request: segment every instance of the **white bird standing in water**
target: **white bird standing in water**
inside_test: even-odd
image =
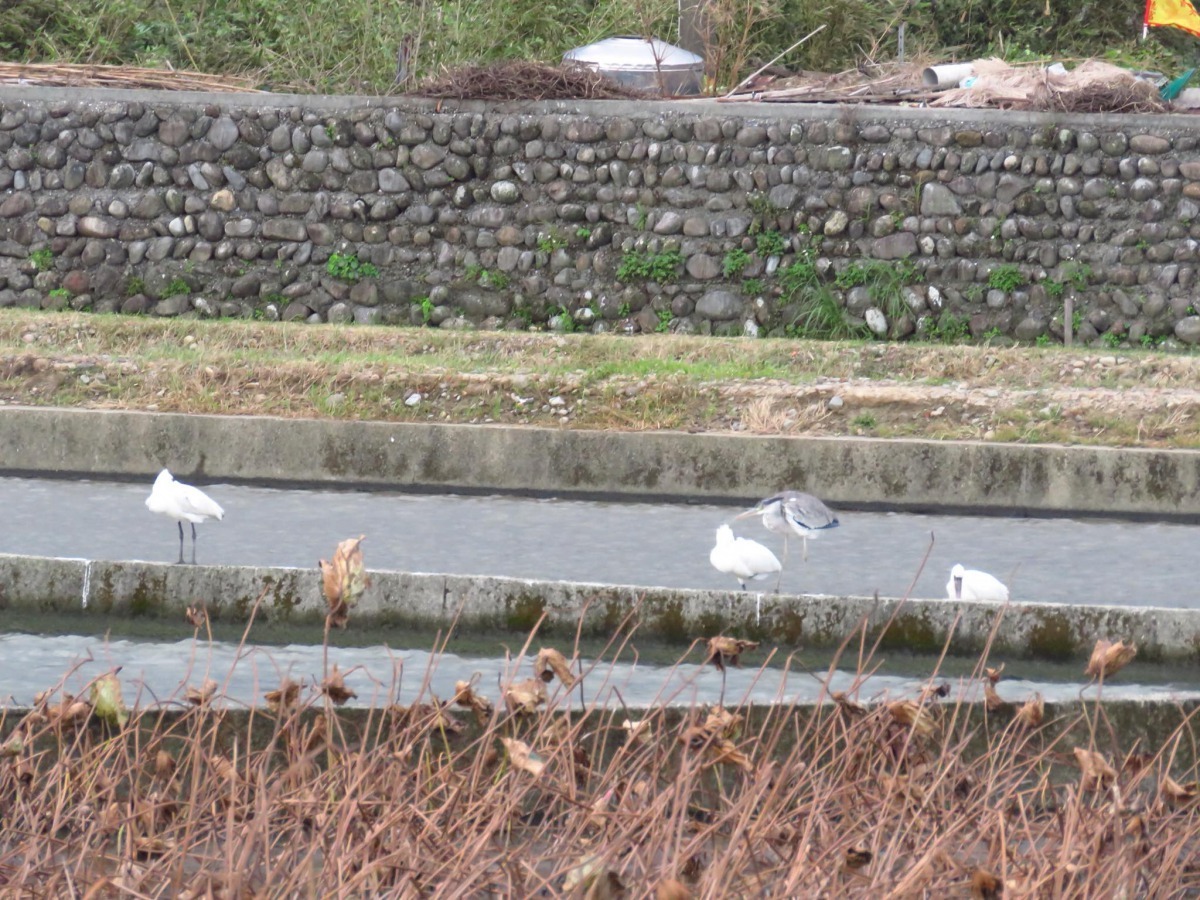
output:
[[[184,563],[184,538],[183,521],[191,523],[193,553],[192,564],[196,562],[196,524],[212,519],[223,520],[224,511],[217,503],[196,487],[176,481],[165,467],[156,478],[150,495],[144,503],[151,512],[163,515],[178,522],[180,547],[178,563]]]
[[[781,571],[781,563],[771,550],[756,541],[740,537],[735,537],[729,525],[721,525],[716,531],[716,543],[710,552],[710,562],[719,571],[736,577],[743,591],[747,590],[746,581],[763,579]],[[756,594],[756,623],[761,614],[761,594]]]
[[[803,544],[803,560],[807,562],[807,539],[818,539],[823,530],[838,527],[839,521],[832,511],[818,498],[810,494],[788,490],[761,500],[756,506],[735,517],[735,521],[757,515],[762,517],[763,525],[771,532],[784,535],[784,562],[787,558],[789,536],[794,535],[801,537]],[[782,566],[776,588],[777,593],[782,576]]]
[[[955,564],[951,571],[951,576],[946,586],[948,598],[952,600],[985,601],[1007,602],[1010,597],[1007,587],[995,577],[982,571],[965,569],[961,564]]]

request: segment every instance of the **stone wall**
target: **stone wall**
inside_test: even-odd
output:
[[[1184,116],[1060,116],[983,111],[698,102],[448,103],[380,98],[215,95],[6,87],[0,90],[0,306],[89,309],[170,316],[238,316],[331,322],[740,334],[800,334],[847,325],[895,338],[1009,335],[1026,341],[1062,340],[1066,307],[1079,340],[1109,344],[1200,343],[1193,290],[1200,235],[1200,125]]]

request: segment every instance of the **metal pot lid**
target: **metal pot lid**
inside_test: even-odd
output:
[[[689,51],[656,38],[648,40],[642,37],[625,35],[612,37],[567,51],[564,55],[564,60],[598,65],[606,69],[624,69],[651,70],[667,68],[697,68],[703,66],[703,58]]]

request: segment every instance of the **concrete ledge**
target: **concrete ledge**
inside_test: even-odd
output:
[[[505,113],[529,115],[580,115],[600,118],[618,116],[646,119],[670,117],[739,118],[760,122],[827,121],[831,118],[831,104],[724,102],[711,98],[676,100],[540,100],[489,101],[370,95],[320,95],[261,92],[193,92],[115,88],[0,85],[0,107],[30,102],[44,103],[85,102],[100,106],[107,103],[138,102],[164,107],[192,107],[215,106],[224,110],[298,107],[335,114],[379,108],[431,113]],[[859,123],[880,121],[907,122],[916,127],[928,127],[934,123],[956,123],[988,128],[1053,126],[1095,131],[1144,129],[1158,134],[1163,132],[1192,133],[1198,125],[1194,117],[1187,114],[1109,114],[1040,112],[985,109],[884,106],[875,108],[837,103],[832,106]]]
[[[559,495],[740,502],[770,494],[784,487],[812,491],[837,506],[906,510],[1141,517],[1200,522],[1200,452],[955,442],[777,437],[650,432],[626,433],[495,426],[439,425],[9,407],[0,409],[0,469],[7,474],[145,478],[164,465],[188,479],[446,490],[509,491]]]
[[[1098,638],[1134,640],[1144,662],[1200,660],[1200,610],[1023,603],[1011,605],[888,598],[763,595],[761,623],[755,624],[752,594],[378,571],[372,573],[373,584],[353,614],[351,629],[385,626],[459,627],[525,634],[545,614],[544,634],[574,635],[581,619],[584,636],[609,636],[623,625],[660,639],[684,643],[721,633],[745,636],[787,646],[836,647],[866,622],[870,640],[882,634],[882,648],[937,654],[948,640],[954,655],[978,655],[994,630],[993,653],[1051,660],[1086,659]],[[320,626],[325,610],[316,569],[180,566],[157,563],[93,561],[0,555],[0,609],[53,613],[157,617],[180,622],[181,637],[192,632],[182,616],[187,605],[204,603],[215,620],[244,621],[261,592],[260,620]]]

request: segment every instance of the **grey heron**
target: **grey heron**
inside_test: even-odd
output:
[[[151,512],[163,515],[177,522],[179,531],[180,546],[178,563],[183,563],[184,531],[182,526],[184,521],[191,523],[193,553],[192,564],[196,563],[196,524],[212,519],[222,520],[224,513],[222,507],[204,493],[193,486],[176,481],[165,467],[156,478],[150,495],[144,503]]]
[[[1010,598],[1007,587],[991,574],[982,571],[965,569],[961,564],[955,564],[951,571],[951,576],[946,586],[948,598],[952,600],[986,601],[1005,602]]]
[[[761,500],[756,506],[735,517],[735,521],[756,515],[761,516],[763,525],[770,531],[784,536],[784,563],[787,558],[789,537],[794,534],[799,536],[803,543],[803,560],[807,562],[807,539],[817,539],[823,530],[838,527],[839,522],[836,516],[821,500],[811,494],[789,490]],[[780,569],[779,583],[783,575]]]

